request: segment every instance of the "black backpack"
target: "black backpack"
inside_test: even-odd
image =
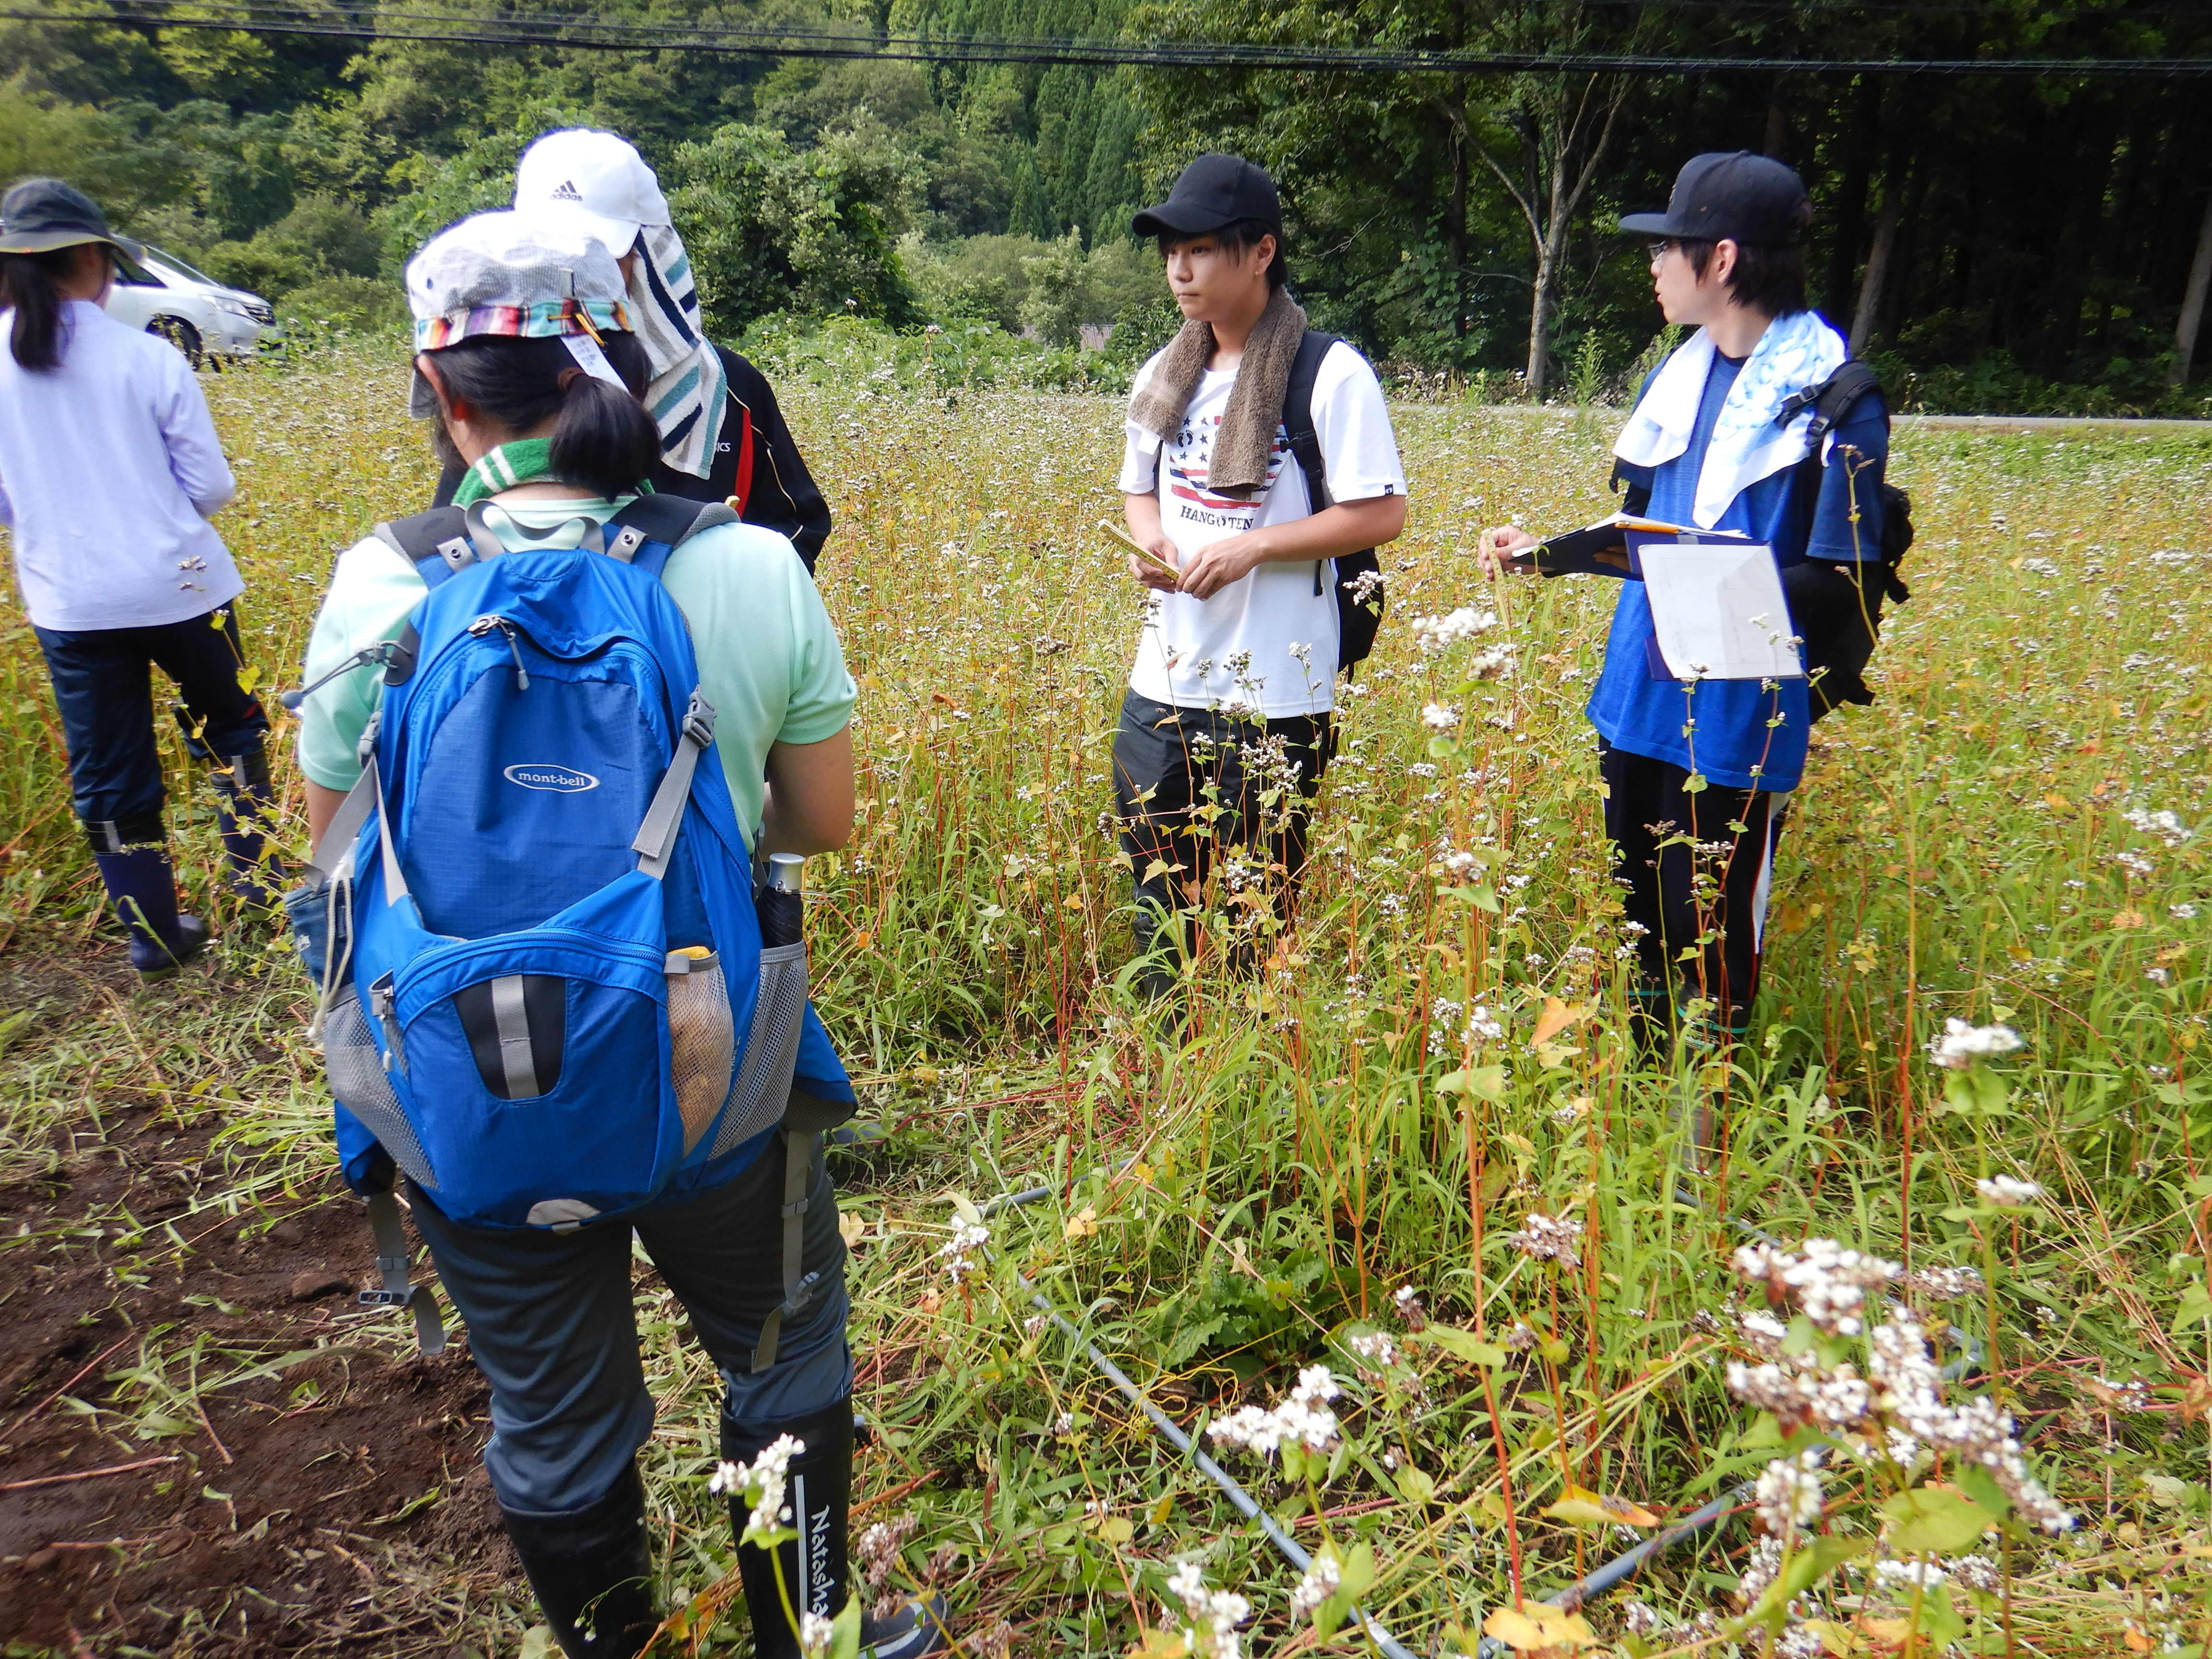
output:
[[[1319,367],[1337,337],[1310,329],[1300,343],[1285,388],[1283,418],[1290,448],[1305,478],[1311,510],[1317,512],[1333,502],[1327,486],[1325,465],[1312,413],[1312,398]],[[1334,560],[1340,635],[1337,669],[1348,674],[1371,653],[1385,604],[1379,561],[1374,549],[1337,556]],[[1314,592],[1322,593],[1322,565],[1332,561],[1316,561]]]
[[[1910,495],[1885,480],[1878,488],[1882,521],[1878,556],[1863,577],[1846,574],[1825,561],[1806,560],[1782,572],[1782,578],[1794,625],[1802,641],[1814,721],[1844,702],[1869,706],[1875,696],[1862,678],[1877,643],[1883,602],[1904,603],[1911,593],[1897,573],[1915,538]],[[1808,433],[1811,447],[1794,480],[1794,506],[1808,538],[1822,483],[1821,441],[1861,398],[1880,388],[1876,373],[1864,362],[1851,361],[1842,364],[1830,377],[1786,398],[1774,418],[1784,426],[1808,408],[1814,412]]]

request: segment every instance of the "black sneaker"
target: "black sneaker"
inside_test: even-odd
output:
[[[934,1594],[926,1600],[908,1599],[887,1619],[864,1618],[860,1637],[860,1659],[923,1659],[951,1652],[951,1644],[945,1627],[950,1608],[945,1597]]]

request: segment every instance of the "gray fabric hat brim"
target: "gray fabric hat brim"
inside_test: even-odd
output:
[[[41,253],[70,246],[104,243],[116,247],[135,261],[145,258],[143,245],[134,240],[114,234],[103,234],[83,229],[58,229],[51,231],[0,235],[0,253],[30,254]]]

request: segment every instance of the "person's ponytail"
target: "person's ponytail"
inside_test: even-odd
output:
[[[609,499],[633,492],[659,459],[662,453],[657,425],[636,396],[579,370],[567,386],[550,439],[550,459],[556,477],[594,489]]]
[[[59,368],[67,334],[61,285],[70,274],[80,252],[75,246],[40,252],[0,254],[0,305],[12,311],[9,348],[15,363],[28,372],[49,372]]]
[[[658,428],[637,396],[649,381],[649,362],[643,346],[631,332],[608,332],[603,337],[604,355],[629,391],[594,378],[582,371],[563,341],[556,338],[477,335],[433,354],[448,392],[512,433],[537,432],[551,418],[550,457],[554,477],[612,498],[634,493],[662,457]]]

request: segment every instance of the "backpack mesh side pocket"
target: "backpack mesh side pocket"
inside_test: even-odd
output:
[[[710,953],[678,951],[667,957],[668,1018],[672,1040],[672,1081],[679,1114],[684,1127],[684,1149],[689,1154],[711,1124],[730,1091],[734,1055],[733,1025],[725,978],[717,958]]]
[[[434,1174],[386,1076],[356,988],[349,985],[332,1006],[324,1023],[322,1036],[327,1081],[332,1095],[363,1125],[410,1178],[430,1191],[438,1188]]]
[[[781,1121],[788,1103],[806,1004],[808,974],[806,946],[802,942],[763,948],[760,956],[760,987],[744,1052],[710,1155],[719,1157]]]

